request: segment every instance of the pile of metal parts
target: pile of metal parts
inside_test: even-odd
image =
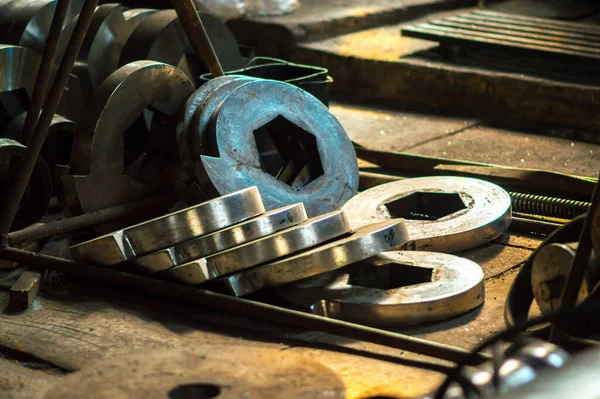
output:
[[[562,347],[570,330],[563,316],[591,307],[600,277],[591,242],[600,250],[600,193],[589,203],[508,191],[493,183],[471,177],[437,176],[410,178],[359,173],[356,155],[390,169],[407,163],[420,177],[440,171],[476,176],[489,172],[490,165],[460,163],[442,165],[438,160],[379,153],[355,147],[327,106],[327,70],[263,59],[247,65],[249,51],[239,46],[225,24],[207,14],[198,14],[191,1],[173,0],[176,10],[125,9],[116,3],[97,6],[97,1],[13,1],[0,4],[0,64],[13,79],[0,80],[1,127],[0,162],[5,209],[0,213],[1,259],[43,269],[54,270],[248,316],[382,344],[458,363],[434,397],[466,397],[507,392],[571,361]],[[441,321],[471,311],[484,303],[484,275],[478,264],[452,254],[491,242],[510,228],[515,208],[520,214],[544,208],[552,217],[573,217],[589,211],[553,233],[523,268],[507,301],[507,322],[512,328],[470,351],[372,327],[396,327]],[[557,178],[573,183],[566,189],[584,195],[595,182],[566,175],[558,176],[505,168],[492,177],[502,182],[520,180],[535,188]],[[70,253],[60,257],[38,252],[31,242],[74,232]],[[540,321],[554,322],[543,330],[550,342],[520,339],[505,351],[500,344]],[[36,225],[47,212],[53,196],[57,196],[64,219]],[[273,306],[259,296],[266,292],[278,295],[289,307]],[[544,315],[540,320],[528,321],[529,309],[534,297]],[[278,78],[281,67],[302,71],[304,78]],[[493,358],[481,351],[491,346],[495,349]],[[25,307],[36,295],[27,293]],[[552,230],[562,225],[543,222]]]

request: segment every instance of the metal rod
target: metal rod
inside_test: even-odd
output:
[[[223,76],[224,72],[216,54],[196,8],[193,0],[172,0],[172,3],[178,15],[180,21],[187,35],[190,42],[196,51],[202,58],[206,64],[213,78]]]
[[[111,221],[130,215],[134,212],[142,212],[145,210],[163,206],[173,202],[175,198],[175,194],[169,193],[158,196],[108,208],[68,218],[45,224],[32,225],[24,229],[8,233],[7,236],[7,241],[9,245],[16,245],[28,241],[37,240],[90,227]]]
[[[592,248],[591,233],[591,226],[595,211],[600,205],[600,190],[597,184],[592,197],[591,206],[586,217],[580,234],[578,247],[566,281],[560,304],[560,310],[565,311],[571,308],[575,307],[578,296],[584,279]],[[567,319],[558,319],[552,326],[550,330],[549,341],[556,344],[560,345],[565,341],[570,321]]]
[[[46,93],[47,88],[50,81],[56,57],[61,34],[63,26],[69,7],[70,0],[57,0],[51,25],[37,75],[31,99],[26,116],[21,137],[22,144],[28,146],[34,132]]]
[[[48,130],[61,99],[64,90],[93,16],[98,0],[86,0],[82,8],[63,58],[38,121],[27,152],[24,157],[12,180],[9,188],[6,192],[2,201],[3,209],[0,215],[0,234],[6,234],[10,228],[46,138]]]
[[[361,340],[412,352],[457,363],[464,361],[471,353],[464,349],[393,332],[314,315],[204,290],[199,288],[172,283],[152,278],[95,266],[51,256],[31,252],[3,246],[0,250],[0,258],[39,267],[73,274],[84,278],[127,287],[183,301],[187,303],[214,308],[244,316],[303,329],[316,330],[353,339]],[[489,359],[488,355],[478,354],[475,361],[479,362]]]

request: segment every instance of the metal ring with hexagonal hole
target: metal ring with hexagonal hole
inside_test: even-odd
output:
[[[172,66],[152,61],[139,61],[119,68],[102,84],[92,99],[86,117],[81,125],[73,145],[72,162],[74,175],[62,176],[63,191],[72,193],[83,212],[90,212],[141,198],[154,193],[164,192],[172,187],[180,170],[178,166],[175,136],[176,116],[194,90],[194,86],[184,73]],[[126,141],[124,133],[148,106],[152,107],[153,115],[149,138]],[[124,152],[129,142],[135,151]],[[125,157],[128,153],[130,162],[126,165]]]
[[[234,89],[222,102],[213,114],[206,136],[218,153],[211,155],[196,154],[196,175],[205,175],[198,179],[203,191],[211,197],[251,186],[257,186],[261,192],[267,209],[274,209],[290,204],[300,202],[304,203],[309,216],[319,215],[339,208],[356,193],[358,185],[358,168],[355,151],[350,140],[340,123],[318,99],[301,89],[289,84],[270,80],[253,80]]]
[[[297,254],[255,267],[243,270],[217,280],[215,286],[235,296],[243,296],[262,289],[278,286],[318,275],[370,258],[383,252],[397,248],[409,238],[404,221],[400,219],[395,219],[381,222],[360,228],[347,237],[339,239]]]
[[[330,272],[322,274],[277,288],[278,293],[291,302],[311,309],[315,314],[356,323],[382,327],[390,327],[412,325],[443,320],[468,312],[483,303],[485,292],[483,271],[479,265],[467,259],[442,253],[418,251],[393,251],[383,253],[370,259]]]
[[[353,228],[392,218],[405,218],[410,238],[404,249],[452,253],[472,248],[490,242],[502,234],[509,226],[512,218],[510,197],[506,191],[497,185],[478,179],[458,177],[435,176],[402,180],[380,185],[360,193],[345,204],[343,208]]]

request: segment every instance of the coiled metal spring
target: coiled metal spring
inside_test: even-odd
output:
[[[567,219],[571,219],[587,212],[591,205],[589,202],[572,200],[567,199],[543,196],[523,193],[509,192],[512,202],[513,211],[515,212],[546,216]]]

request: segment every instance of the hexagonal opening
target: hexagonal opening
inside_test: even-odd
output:
[[[432,278],[433,269],[429,268],[406,265],[395,263],[388,263],[373,267],[363,268],[357,268],[349,272],[349,276],[348,283],[354,286],[357,286],[387,290],[424,283],[431,282]]]
[[[124,174],[142,182],[149,184],[156,183],[156,176],[164,176],[172,166],[172,160],[175,149],[175,141],[173,136],[164,132],[175,123],[174,118],[155,109],[152,105],[148,105],[145,109],[123,133],[124,157]]]
[[[282,116],[278,116],[253,132],[259,154],[262,170],[295,189],[299,190],[324,174],[323,168],[315,136],[291,122]]]
[[[384,204],[393,218],[402,218],[414,220],[426,220],[431,221],[436,220],[462,210],[467,209],[467,207],[458,193],[428,192],[422,192],[418,191]]]

